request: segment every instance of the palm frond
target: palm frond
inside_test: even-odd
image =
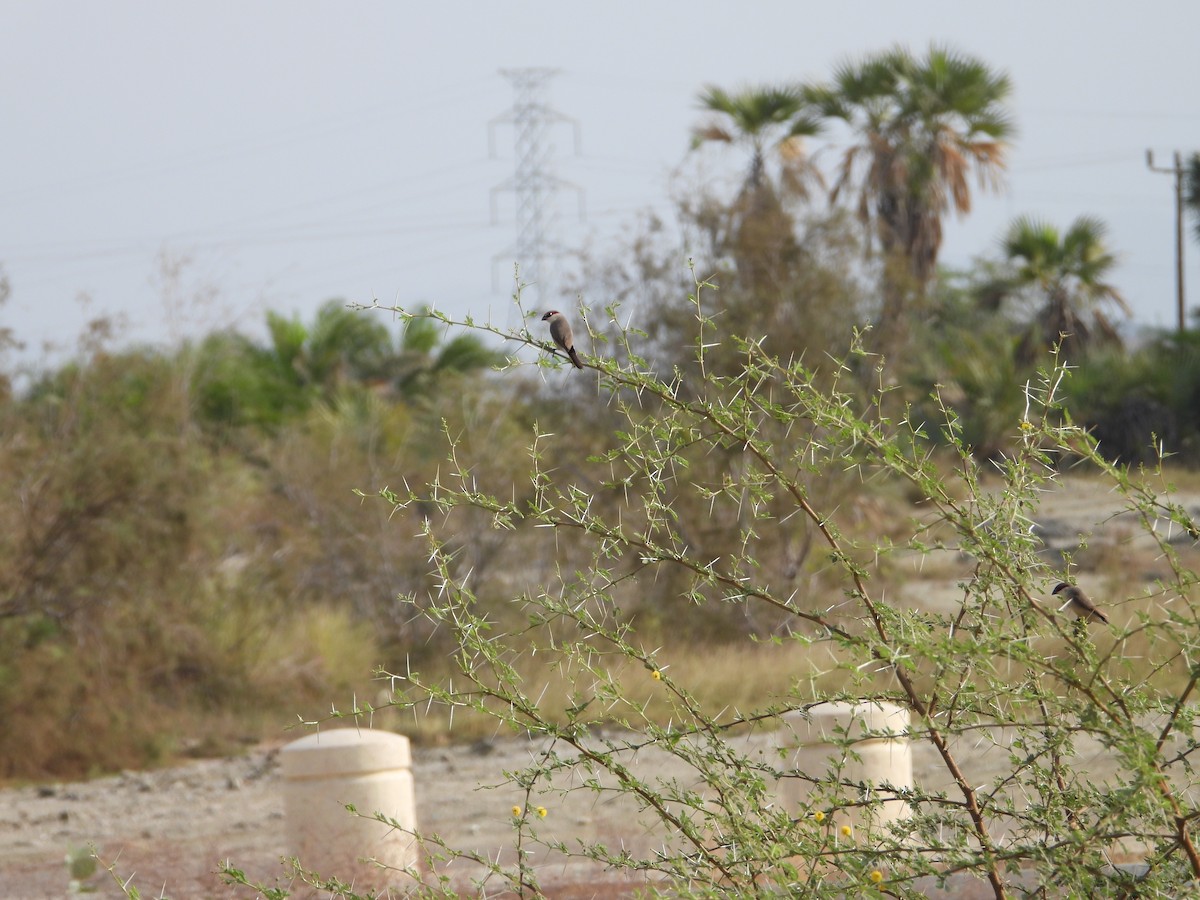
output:
[[[401,349],[404,354],[426,354],[431,353],[438,343],[439,335],[439,327],[437,322],[428,316],[428,307],[424,307],[415,315],[405,321],[401,337]]]
[[[1185,203],[1193,216],[1196,240],[1200,241],[1200,151],[1192,155],[1186,163],[1185,186]]]
[[[438,355],[434,370],[441,371],[467,372],[496,365],[504,361],[504,356],[488,347],[473,334],[462,334],[445,343]]]
[[[705,143],[712,142],[732,143],[735,139],[733,133],[718,124],[710,123],[710,124],[694,128],[692,132],[692,139],[691,143],[692,149],[696,149]]]

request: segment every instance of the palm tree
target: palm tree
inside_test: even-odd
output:
[[[1196,240],[1200,242],[1200,153],[1194,153],[1186,163],[1185,182],[1185,204],[1192,214]]]
[[[844,121],[857,135],[857,141],[845,153],[830,197],[836,201],[842,191],[856,184],[858,191],[857,214],[880,244],[885,260],[884,297],[880,323],[883,339],[899,346],[910,295],[923,298],[934,275],[943,238],[942,219],[952,209],[961,216],[972,208],[969,176],[973,168],[982,187],[995,187],[1003,169],[1007,140],[1015,133],[1005,105],[1012,88],[1007,74],[994,71],[980,60],[934,45],[922,59],[900,47],[837,67],[831,83],[805,86],[801,95],[826,118]]]
[[[474,334],[461,334],[445,341],[444,329],[439,318],[427,305],[405,319],[398,349],[391,362],[391,380],[401,395],[413,395],[426,388],[433,379],[452,374],[467,374],[502,364],[505,359],[505,355],[488,347]]]
[[[1096,217],[1080,216],[1064,234],[1054,225],[1035,218],[1021,217],[1014,221],[1002,241],[1003,254],[1016,267],[1009,282],[1009,293],[1032,289],[1039,295],[1042,304],[1033,321],[1026,343],[1026,353],[1041,352],[1059,342],[1063,356],[1070,358],[1082,354],[1088,346],[1103,342],[1121,344],[1120,335],[1101,307],[1110,301],[1128,316],[1131,310],[1117,288],[1107,280],[1116,264],[1116,258],[1106,245],[1107,227]]]
[[[346,383],[368,381],[382,374],[392,354],[390,333],[385,324],[369,314],[348,308],[344,300],[331,299],[319,308],[304,345],[304,355],[309,377],[316,383],[333,389]]]
[[[718,253],[729,256],[737,273],[736,283],[746,288],[748,300],[755,306],[772,305],[768,297],[778,293],[780,264],[797,256],[795,221],[784,203],[789,198],[807,199],[812,184],[821,184],[820,173],[804,150],[803,138],[818,133],[821,124],[813,117],[798,89],[781,87],[746,88],[734,93],[709,85],[698,97],[700,107],[714,114],[709,121],[693,130],[692,149],[711,142],[739,145],[749,150],[749,167],[732,205],[706,198],[706,218]],[[777,178],[768,170],[768,153],[778,162]]]
[[[783,87],[746,88],[734,94],[709,84],[698,98],[701,108],[718,115],[693,131],[692,146],[696,148],[707,142],[740,144],[749,148],[751,157],[748,172],[742,187],[742,194],[754,194],[767,186],[766,161],[767,149],[774,149],[782,165],[781,177],[783,186],[789,191],[805,197],[811,180],[819,177],[803,150],[803,138],[820,133],[820,123],[812,114],[798,89]]]

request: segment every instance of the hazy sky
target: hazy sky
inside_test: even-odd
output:
[[[627,231],[640,209],[664,203],[669,174],[687,154],[689,129],[701,119],[694,98],[705,83],[729,86],[827,77],[838,61],[903,42],[920,51],[934,40],[979,57],[1013,76],[1016,139],[1004,194],[978,197],[971,217],[948,224],[942,262],[953,265],[995,251],[997,238],[1016,214],[1038,214],[1064,227],[1085,212],[1105,219],[1122,262],[1115,279],[1144,324],[1174,324],[1173,182],[1146,170],[1146,149],[1168,165],[1171,152],[1200,150],[1200,2],[1167,2],[821,2],[477,2],[0,2],[0,260],[14,291],[0,317],[39,357],[46,342],[70,347],[84,318],[107,312],[127,317],[131,339],[162,341],[229,323],[254,331],[267,308],[308,316],[332,297],[415,305],[427,301],[459,314],[505,308],[514,232],[512,196],[499,196],[500,225],[490,224],[490,191],[513,173],[512,130],[496,131],[498,159],[488,158],[488,123],[512,106],[512,86],[497,73],[503,67],[550,66],[562,71],[549,85],[548,100],[581,127],[583,155],[574,157],[570,130],[552,131],[555,173],[585,189],[589,220],[578,226],[571,197],[563,196],[557,232],[568,247]],[[1200,302],[1200,253],[1189,238],[1190,306]],[[161,256],[189,262],[173,286],[159,278]],[[732,153],[714,168],[735,177],[745,161]]]

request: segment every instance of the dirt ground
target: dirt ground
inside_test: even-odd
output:
[[[165,770],[118,775],[86,782],[22,787],[0,791],[0,900],[62,898],[70,883],[64,859],[69,850],[90,844],[147,898],[249,898],[253,892],[228,886],[215,872],[220,861],[229,860],[254,880],[287,884],[283,858],[288,854],[279,746],[262,746],[239,758],[198,761]],[[439,834],[451,846],[474,849],[502,862],[512,858],[514,829],[511,807],[527,802],[522,792],[504,783],[504,772],[524,768],[542,747],[525,740],[508,738],[481,745],[412,748],[418,825],[422,832]],[[1139,560],[1139,580],[1156,576],[1153,554],[1132,555],[1131,543],[1144,542],[1127,515],[1119,515],[1119,498],[1084,481],[1073,481],[1071,491],[1047,498],[1037,525],[1050,547],[1076,545],[1080,532],[1093,534],[1090,553],[1119,553]],[[543,837],[572,843],[578,838],[646,852],[664,840],[627,800],[598,800],[592,792],[578,791],[563,797],[552,795],[534,800],[548,810],[535,827]],[[534,858],[549,896],[569,898],[628,896],[636,886],[616,875],[543,854]],[[905,593],[909,601],[935,607],[953,602],[962,573],[949,569],[921,573]],[[1007,764],[1006,753],[984,741],[963,749],[971,777],[984,779]],[[690,778],[675,759],[644,751],[630,762],[645,776]],[[941,785],[946,777],[930,751],[919,744],[914,751],[914,776],[925,788]],[[1118,777],[1100,748],[1083,748],[1079,759],[1093,778]],[[100,899],[124,896],[105,872],[87,881]],[[742,738],[748,751],[767,751],[779,737],[766,733]],[[479,872],[458,861],[445,871],[465,887]],[[1200,518],[1200,490],[1174,497]]]

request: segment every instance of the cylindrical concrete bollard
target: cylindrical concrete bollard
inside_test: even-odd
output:
[[[912,756],[907,734],[909,711],[893,704],[872,701],[860,703],[821,703],[804,712],[787,713],[781,739],[788,754],[785,766],[798,774],[782,780],[781,793],[786,808],[797,817],[822,813],[832,827],[850,826],[858,835],[906,818],[911,810],[897,795],[899,790],[913,787]]]
[[[285,793],[285,822],[289,854],[296,856],[303,867],[323,875],[381,885],[400,881],[402,875],[359,860],[372,859],[394,869],[415,869],[419,861],[414,837],[368,817],[380,812],[410,832],[416,827],[414,787],[409,740],[404,736],[369,729],[341,728],[323,731],[292,742],[280,751]],[[349,812],[346,805],[353,805],[358,815]]]

